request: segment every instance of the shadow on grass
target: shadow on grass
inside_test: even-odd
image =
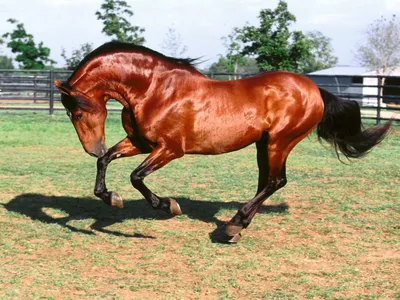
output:
[[[16,197],[4,206],[8,211],[15,212],[26,216],[34,220],[38,220],[45,223],[53,223],[69,229],[72,231],[87,234],[95,234],[92,231],[73,227],[67,223],[72,220],[93,219],[96,221],[90,226],[94,230],[117,236],[140,238],[156,238],[138,233],[131,234],[105,229],[105,227],[127,220],[136,219],[149,219],[166,220],[174,217],[160,210],[155,210],[150,207],[144,199],[131,201],[125,201],[123,210],[107,206],[100,200],[93,198],[86,198],[47,196],[39,194],[23,194]],[[193,200],[185,198],[175,198],[178,202],[184,214],[190,218],[209,223],[211,222],[217,224],[217,229],[210,233],[211,240],[217,242],[223,242],[225,223],[219,220],[215,215],[222,209],[231,209],[236,210],[244,203],[236,202],[222,202],[202,200]],[[289,208],[285,202],[277,205],[265,205],[260,209],[259,213],[283,213]],[[54,217],[45,212],[48,209],[53,209],[61,211],[68,216]]]

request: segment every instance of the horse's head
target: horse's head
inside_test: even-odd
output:
[[[89,154],[96,157],[101,157],[106,153],[107,149],[105,145],[105,141],[104,126],[107,114],[106,107],[104,101],[97,101],[70,86],[66,83],[56,80],[54,83],[61,93],[61,99],[63,106],[67,109],[67,114],[70,118],[75,128],[81,143],[85,151]]]

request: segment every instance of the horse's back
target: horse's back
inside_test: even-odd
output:
[[[311,94],[317,90],[314,84],[306,77],[286,72],[268,72],[244,79],[229,81],[221,81],[211,80],[201,76],[188,76],[183,72],[170,72],[157,79],[151,88],[145,101],[139,104],[135,111],[135,117],[143,133],[149,141],[157,142],[164,137],[178,141],[185,153],[204,153],[215,154],[233,151],[244,147],[260,139],[266,130],[272,134],[299,127],[302,118],[310,118],[313,102],[318,102],[318,99],[312,99]]]
[[[261,132],[268,131],[271,137],[280,136],[285,132],[294,136],[316,126],[322,118],[323,114],[324,106],[318,86],[308,78],[302,75],[284,71],[268,71],[255,76],[229,82],[219,83],[214,81],[214,84],[227,85],[233,91],[232,96],[232,100],[235,104],[239,103],[237,108],[245,114],[247,120],[252,120],[254,124],[258,124],[258,128]]]

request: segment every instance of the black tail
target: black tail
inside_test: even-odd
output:
[[[364,156],[373,147],[381,142],[386,135],[391,125],[391,120],[383,125],[363,130],[362,128],[360,107],[356,101],[344,100],[339,98],[325,90],[320,88],[320,92],[325,106],[323,118],[317,127],[317,134],[319,139],[323,138],[335,147],[335,150],[339,159],[339,151],[344,154],[347,158],[358,158]]]

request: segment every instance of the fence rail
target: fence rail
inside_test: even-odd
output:
[[[308,77],[315,82],[321,87],[345,99],[357,101],[361,107],[363,119],[374,119],[377,123],[394,117],[395,119],[400,121],[400,77],[392,76],[350,76],[328,75],[309,75]],[[54,80],[65,80],[71,75],[72,71],[62,70],[0,70],[0,109],[5,110],[38,110],[43,111],[47,110],[51,115],[55,111],[64,109],[60,102],[60,94],[53,84]],[[206,73],[205,75],[212,79],[219,80],[243,79],[254,74],[214,73]],[[119,108],[111,107],[110,111],[120,111]]]

